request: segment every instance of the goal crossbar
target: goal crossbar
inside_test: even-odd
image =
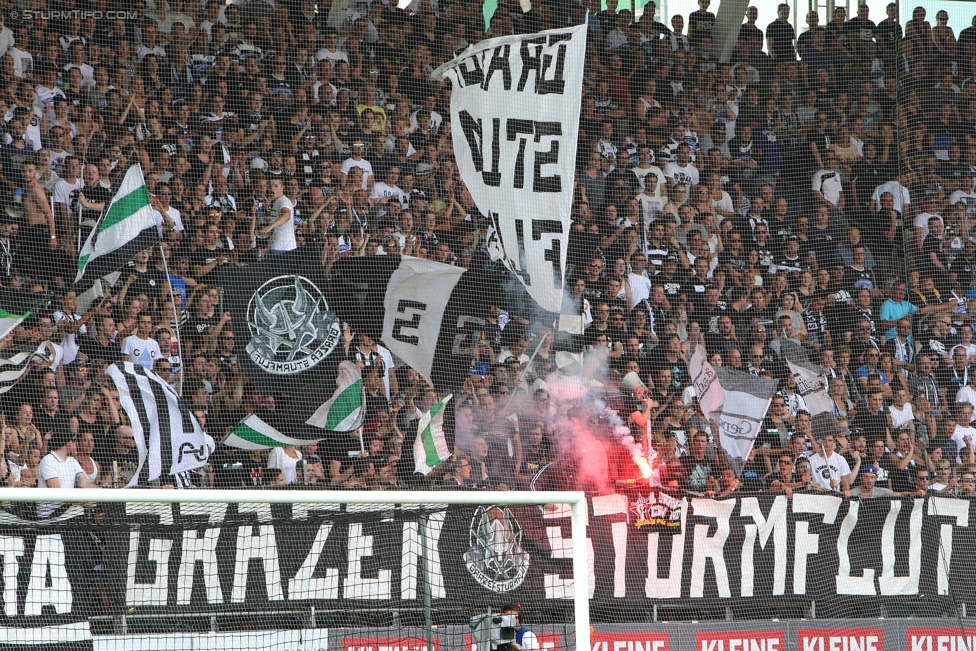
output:
[[[324,490],[320,491],[302,490],[275,491],[257,490],[212,490],[206,489],[184,490],[136,489],[105,490],[96,489],[0,488],[0,502],[68,502],[121,503],[132,502],[155,503],[235,503],[281,504],[402,504],[425,505],[435,504],[464,505],[490,504],[511,506],[522,505],[565,504],[571,507],[572,562],[574,581],[574,624],[577,650],[590,651],[590,638],[588,590],[588,551],[586,534],[587,514],[587,502],[583,492],[557,491],[365,491],[359,492]]]

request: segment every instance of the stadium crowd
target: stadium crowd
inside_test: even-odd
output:
[[[48,340],[55,355],[0,397],[4,419],[0,478],[15,486],[47,486],[73,458],[88,482],[124,485],[136,465],[135,440],[103,368],[121,359],[148,366],[178,389],[216,440],[248,414],[274,408],[275,398],[246,383],[238,362],[247,325],[232,322],[212,271],[320,242],[323,265],[345,256],[409,255],[465,267],[485,264],[484,222],[457,171],[450,132],[450,86],[429,81],[432,70],[481,38],[580,24],[591,9],[566,294],[586,322],[584,364],[592,390],[640,436],[648,422],[658,479],[666,485],[713,496],[748,490],[825,490],[870,497],[890,494],[976,493],[976,344],[973,340],[976,285],[976,133],[974,129],[976,24],[955,36],[942,10],[931,25],[922,6],[901,26],[894,2],[878,23],[863,4],[852,17],[838,7],[825,27],[813,11],[798,38],[785,3],[765,29],[749,7],[729,63],[712,52],[715,17],[704,0],[692,14],[657,23],[653,1],[636,22],[631,11],[600,10],[599,3],[536,1],[529,13],[504,0],[485,33],[480,3],[417,0],[405,11],[381,0],[352,0],[338,29],[328,24],[329,6],[308,1],[237,3],[137,0],[135,20],[16,18],[15,2],[4,0],[0,47],[4,144],[0,149],[0,191],[9,196],[0,218],[0,283],[9,291],[56,295],[53,308],[35,313],[0,344],[7,352]],[[466,381],[455,389],[454,456],[423,479],[407,463],[418,420],[440,397],[378,342],[347,327],[336,352],[363,368],[368,410],[363,431],[300,448],[248,451],[219,446],[199,484],[234,487],[304,482],[371,489],[421,484],[526,489],[557,456],[553,423],[576,407],[547,388],[556,370],[552,333],[513,306],[488,306]],[[133,150],[142,164],[162,237],[161,244],[136,256],[108,297],[79,314],[72,283],[77,254]],[[705,345],[710,363],[781,381],[746,468],[738,477],[723,456],[689,386],[688,359],[694,345]],[[818,433],[780,353],[789,341],[825,370],[838,427]],[[607,480],[626,483],[636,471],[622,465]],[[117,8],[79,0],[69,10]]]

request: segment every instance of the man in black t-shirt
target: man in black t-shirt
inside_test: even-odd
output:
[[[67,428],[67,417],[60,408],[60,392],[55,388],[48,388],[40,395],[40,403],[35,405],[33,423],[46,441],[50,432],[57,432],[60,427]]]
[[[80,350],[89,360],[96,359],[104,360],[109,363],[113,363],[119,360],[121,356],[121,348],[117,338],[117,329],[115,321],[111,315],[111,308],[107,305],[103,308],[95,308],[104,310],[101,317],[96,322],[96,336],[92,338],[84,338],[81,343]]]
[[[149,266],[150,251],[146,249],[137,253],[128,267],[122,270],[123,276],[126,280],[125,284],[128,288],[127,297],[132,298],[144,293],[150,299],[150,308],[154,308],[161,297],[160,292],[162,276],[156,269]]]
[[[216,224],[208,223],[205,228],[204,244],[194,251],[190,259],[190,265],[194,277],[198,279],[210,273],[220,265],[226,264],[229,259],[226,249],[219,247],[220,231]]]
[[[698,0],[699,10],[689,14],[688,19],[688,31],[689,39],[693,47],[697,50],[702,39],[706,36],[711,36],[716,19],[715,14],[708,11],[710,4],[710,0]]]
[[[183,336],[188,338],[193,347],[189,350],[196,350],[203,346],[203,340],[220,321],[212,303],[212,299],[207,295],[202,295],[196,299],[194,315],[188,319],[186,327],[182,331]]]
[[[865,263],[867,252],[866,247],[860,243],[852,247],[852,264],[846,268],[844,279],[851,294],[854,294],[862,289],[873,290],[877,288],[873,271],[865,267]]]
[[[686,291],[683,275],[679,275],[678,268],[678,259],[677,255],[672,254],[665,259],[660,270],[656,273],[650,275],[650,280],[653,286],[663,286],[666,298],[670,302],[676,302]]]
[[[767,26],[766,35],[768,50],[772,58],[779,62],[796,61],[796,51],[794,46],[795,36],[795,30],[789,22],[790,6],[786,3],[781,3],[777,9],[777,19]]]
[[[81,195],[84,199],[79,198],[80,212],[79,220],[82,225],[82,233],[85,237],[98,218],[100,213],[111,200],[112,196],[111,190],[100,183],[100,174],[97,166],[93,164],[86,164],[83,170],[83,179],[85,184],[81,191]],[[86,226],[85,221],[91,222]]]
[[[684,489],[703,493],[714,483],[718,465],[715,455],[709,447],[709,437],[707,433],[700,432],[695,434],[689,442],[688,453],[680,457],[679,461],[684,469]]]
[[[862,430],[866,438],[868,447],[876,441],[886,441],[889,434],[887,415],[882,409],[884,402],[883,394],[878,391],[867,396],[867,409],[863,412],[859,412],[850,427]]]

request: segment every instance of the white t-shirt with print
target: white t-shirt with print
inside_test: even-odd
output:
[[[813,481],[820,486],[827,489],[831,489],[831,480],[836,480],[839,489],[842,478],[851,474],[851,470],[847,461],[844,457],[834,452],[829,458],[825,458],[820,454],[810,455],[809,460],[811,465]]]
[[[87,326],[83,325],[79,330],[74,333],[65,333],[60,344],[64,352],[63,364],[69,364],[76,359],[80,351],[79,336],[87,335]],[[58,324],[64,321],[70,325],[79,321],[82,317],[75,315],[70,315],[60,310],[53,313],[52,318],[53,322]]]
[[[976,447],[976,429],[971,426],[965,427],[957,423],[951,440],[956,443],[957,449],[957,453],[956,464],[962,464],[962,454],[967,444],[972,447]]]
[[[122,354],[127,356],[129,362],[140,365],[152,371],[155,360],[160,358],[162,355],[159,345],[154,339],[150,338],[143,339],[135,335],[131,335],[124,340],[122,347]]]

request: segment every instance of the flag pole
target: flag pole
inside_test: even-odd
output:
[[[535,359],[550,333],[548,333],[541,337],[539,342],[532,354],[529,360],[520,371],[517,382],[520,385],[523,381],[531,365]],[[517,392],[517,386],[515,391],[511,392],[502,410],[503,413],[508,409]],[[553,329],[557,328],[558,320],[558,316],[556,321],[553,325]]]
[[[164,242],[161,238],[159,247],[164,269],[164,273],[166,274],[170,297],[174,307],[175,326],[178,346],[178,354],[180,358],[180,377],[177,392],[180,397],[183,397],[183,379],[185,376],[185,359],[183,355],[183,340],[180,325],[182,309],[177,313],[177,309],[171,276],[168,267],[167,257],[164,250]],[[155,199],[155,195],[151,195],[151,199]]]

